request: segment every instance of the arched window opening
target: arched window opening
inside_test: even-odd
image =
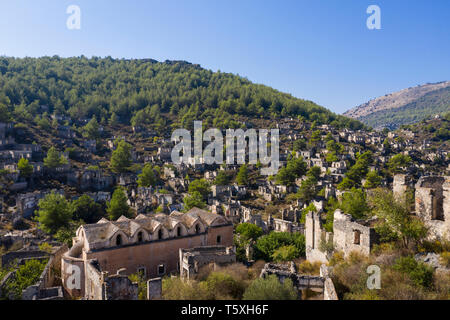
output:
[[[116,245],[118,246],[122,245],[122,237],[121,235],[117,235],[116,240]]]
[[[195,226],[195,232],[196,234],[200,233],[200,227],[197,223]]]
[[[178,237],[181,236],[181,227],[179,227],[181,226],[177,227],[177,235]]]
[[[218,235],[216,241],[217,239],[217,244],[220,244],[221,242],[221,237],[222,236]]]
[[[138,241],[139,243],[143,242],[143,234],[144,233],[140,232],[138,234]]]
[[[162,239],[163,235],[163,233],[162,229],[159,229],[158,232],[158,239]]]

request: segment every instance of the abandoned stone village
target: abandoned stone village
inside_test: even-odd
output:
[[[333,202],[339,203],[356,189],[368,196],[377,188],[388,190],[397,200],[408,194],[413,198],[410,214],[423,223],[427,231],[426,240],[450,241],[450,170],[448,141],[440,145],[408,129],[390,132],[341,129],[328,125],[313,127],[296,119],[286,118],[272,126],[280,131],[280,172],[274,177],[259,176],[257,165],[242,166],[237,164],[207,165],[197,159],[178,165],[171,164],[171,153],[174,143],[170,139],[140,127],[114,132],[97,127],[101,139],[85,139],[73,128],[86,126],[90,119],[73,121],[70,117],[53,115],[55,134],[51,141],[29,141],[27,130],[15,123],[0,123],[0,231],[1,263],[0,296],[4,299],[47,300],[77,299],[92,300],[110,300],[163,299],[165,295],[163,283],[166,278],[179,278],[185,282],[195,281],[204,272],[238,264],[250,269],[261,262],[256,278],[265,279],[274,274],[282,284],[289,278],[298,294],[298,299],[308,299],[305,290],[312,291],[315,299],[338,300],[338,294],[333,281],[333,268],[329,263],[335,253],[341,253],[344,259],[355,253],[368,257],[381,241],[377,226],[382,217],[357,215],[343,206],[330,207]],[[292,258],[263,261],[256,254],[258,238],[246,242],[245,246],[239,246],[238,226],[244,224],[258,226],[264,236],[276,233],[304,236],[304,259],[320,267],[314,274],[301,272]],[[38,218],[46,209],[43,204],[52,197],[73,203],[87,196],[100,213],[89,210],[91,216],[69,222],[63,231],[42,229],[43,220]],[[42,270],[32,285],[25,287],[18,293],[9,289],[19,273],[31,261],[42,263]],[[118,141],[127,143],[126,154],[130,164],[139,169],[126,171],[112,170],[105,163],[124,147]],[[361,182],[345,187],[355,170],[355,166],[365,166]],[[292,166],[293,158],[303,162],[305,167],[293,176],[282,176]],[[64,158],[60,163],[50,164],[50,147],[57,151],[57,159]],[[119,210],[113,211],[118,189],[123,199]],[[131,277],[135,273],[141,276],[146,291],[141,295],[141,284]],[[31,171],[27,174],[18,162],[25,158]],[[425,251],[415,257],[421,259],[428,254],[433,258],[437,254]],[[449,272],[449,267],[438,263],[440,271]],[[399,155],[410,160],[396,164]],[[368,151],[370,160],[361,165]],[[151,174],[145,173],[147,164]]]

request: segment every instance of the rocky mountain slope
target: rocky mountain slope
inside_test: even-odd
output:
[[[344,113],[344,115],[361,121],[367,125],[376,128],[382,128],[387,127],[393,129],[397,128],[401,125],[417,122],[435,114],[441,114],[450,111],[450,81],[431,84],[427,84],[406,89],[377,98],[354,108]]]

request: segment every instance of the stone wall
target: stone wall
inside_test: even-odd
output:
[[[333,231],[333,242],[335,250],[342,251],[346,257],[350,252],[355,251],[367,256],[368,256],[373,245],[377,240],[377,236],[374,229],[370,225],[370,221],[355,221],[350,215],[342,213],[341,210],[337,209],[334,214]]]
[[[324,278],[325,279],[324,283],[323,294],[323,299],[326,300],[338,300],[338,297],[335,288],[334,284],[330,276],[329,268],[324,264],[322,264],[320,268],[320,276]]]
[[[315,291],[323,292],[324,300],[337,300],[337,295],[332,281],[329,275],[328,270],[325,264],[322,264],[320,270],[320,276],[306,275],[298,274],[294,263],[292,261],[288,264],[281,264],[267,263],[261,271],[260,277],[264,278],[270,275],[276,275],[280,282],[284,282],[287,278],[292,281],[293,285],[298,291],[299,296],[301,296],[301,290],[309,289]]]
[[[147,299],[150,300],[156,300],[161,299],[162,295],[162,279],[160,278],[155,278],[147,281]]]
[[[1,256],[1,266],[4,267],[8,266],[16,260],[20,260],[23,259],[48,257],[50,255],[46,252],[44,252],[40,250],[34,250],[26,251],[28,250],[25,250],[21,251],[15,251],[7,253]]]
[[[236,262],[236,255],[235,251],[233,247],[217,246],[205,246],[201,247],[197,247],[186,249],[179,248],[179,256],[180,260],[179,264],[181,277],[189,279],[198,272],[201,267],[212,263],[220,265]]]
[[[428,177],[421,177],[415,187],[415,207],[416,215],[421,218],[429,229],[429,234],[430,238],[435,238],[439,239],[446,236],[450,238],[450,177],[444,177],[430,176]]]
[[[85,289],[84,298],[87,300],[104,300],[104,290],[103,286],[104,276],[101,271],[100,267],[97,260],[91,260],[86,262],[85,273]]]
[[[109,276],[105,278],[104,282],[105,292],[105,300],[138,300],[138,283],[132,283],[129,279],[127,275],[118,272],[116,275]]]
[[[74,297],[83,297],[85,290],[85,265],[84,261],[82,257],[82,252],[83,244],[80,242],[73,244],[72,248],[65,253],[64,254],[61,259],[61,276],[63,283],[64,288],[68,295]]]
[[[307,260],[313,262],[317,261],[325,263],[328,261],[326,253],[321,251],[320,248],[321,241],[331,241],[333,238],[333,234],[325,231],[322,226],[322,222],[320,217],[320,213],[309,212],[306,216],[305,225],[305,232],[306,256]]]
[[[11,279],[15,277],[15,271],[10,271],[10,272],[6,274],[3,278],[4,279],[0,279],[0,297],[3,297],[3,290],[7,282]]]
[[[61,284],[58,278],[56,273],[61,267],[61,258],[63,253],[67,250],[67,246],[63,245],[55,250],[51,255],[37,283],[28,287],[23,291],[22,296],[22,300],[40,300],[44,299],[49,300],[59,300],[63,299],[62,289]]]
[[[338,297],[333,283],[331,278],[326,278],[324,284],[323,300],[338,300]]]
[[[393,192],[395,196],[402,196],[406,191],[411,190],[414,188],[413,180],[411,176],[410,175],[400,174],[395,174],[393,180]]]
[[[85,293],[84,300],[138,300],[138,284],[131,282],[126,274],[125,269],[119,269],[115,275],[109,276],[108,272],[103,272],[100,267],[100,266],[96,260],[91,260],[86,262],[85,279]]]

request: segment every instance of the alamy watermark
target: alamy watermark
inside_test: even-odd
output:
[[[373,30],[375,29],[380,30],[381,28],[381,10],[379,6],[377,5],[371,5],[367,8],[366,13],[371,15],[367,18],[366,25],[369,30]]]
[[[65,268],[65,273],[69,275],[67,279],[65,284],[68,289],[72,290],[77,289],[81,289],[81,270],[79,266],[71,264],[67,264]]]
[[[369,290],[380,289],[381,289],[381,270],[379,266],[375,265],[371,265],[369,266],[368,266],[366,271],[369,276],[366,283]]]
[[[67,28],[70,30],[80,30],[81,28],[81,10],[79,6],[77,5],[71,5],[67,7],[66,12],[66,13],[70,15],[67,19],[66,24]]]
[[[241,129],[226,129],[226,164],[246,164],[246,150],[248,149],[248,164],[257,164],[258,162],[263,166],[267,166],[261,168],[261,175],[273,175],[277,173],[279,168],[279,129],[270,129],[270,144],[268,140],[269,130],[267,129],[249,129],[245,131]],[[224,161],[224,138],[222,132],[216,128],[207,129],[203,134],[202,121],[194,121],[194,134],[193,149],[192,144],[191,133],[185,129],[177,129],[172,133],[171,140],[177,143],[173,149],[171,155],[172,161],[176,164],[204,163],[205,164],[222,164]],[[203,142],[211,142],[207,145],[203,151]],[[270,147],[270,156],[267,152]],[[192,156],[192,148],[194,152]]]
[[[366,10],[366,14],[370,14],[366,21],[366,25],[369,30],[381,30],[381,8],[377,5],[373,4],[368,6]],[[69,30],[81,30],[81,8],[77,5],[69,5],[66,10],[66,14],[70,15],[66,21],[66,25]]]

